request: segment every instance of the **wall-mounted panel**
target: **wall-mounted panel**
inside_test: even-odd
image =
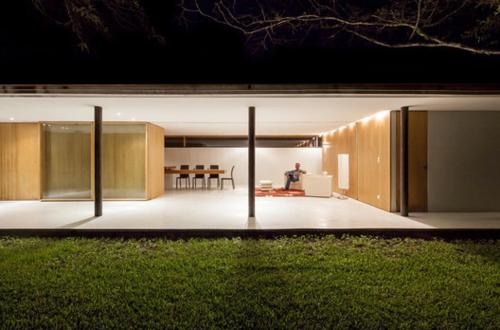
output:
[[[142,123],[133,124],[129,123],[103,123],[103,171],[102,175],[103,181],[103,198],[108,199],[146,199],[146,124]]]
[[[91,123],[42,123],[42,199],[49,200],[84,200],[92,198],[92,182],[91,177],[92,169],[92,150],[91,146],[92,136],[92,127]]]
[[[391,202],[391,161],[390,157],[391,143],[391,135],[390,118],[389,113],[384,113],[371,117],[356,123],[357,127],[358,155],[358,199],[363,202],[388,211],[390,210]]]
[[[37,123],[0,123],[0,200],[35,200],[40,198],[40,125]]]

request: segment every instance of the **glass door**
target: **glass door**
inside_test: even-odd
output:
[[[42,123],[42,199],[47,200],[90,200],[92,197],[92,182],[91,178],[92,172],[92,152],[91,148],[92,136],[92,123],[60,123]]]

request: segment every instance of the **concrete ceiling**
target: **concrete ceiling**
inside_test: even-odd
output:
[[[337,128],[381,111],[395,110],[408,105],[414,110],[449,111],[469,110],[474,111],[500,111],[500,96],[422,96],[408,95],[404,96],[362,95],[291,95],[283,96],[277,95],[227,96],[194,96],[111,96],[101,97],[97,96],[73,97],[66,96],[22,97],[0,97],[0,122],[61,121],[91,121],[93,117],[93,105],[99,105],[103,107],[105,121],[149,121],[164,127],[167,135],[244,135],[247,131],[247,110],[249,106],[256,106],[257,135],[290,135],[317,134]]]

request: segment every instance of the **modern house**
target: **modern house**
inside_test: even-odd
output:
[[[500,228],[500,87],[487,85],[191,85],[113,85],[23,86],[7,85],[0,91],[0,229],[38,228],[109,229],[250,229],[305,228]],[[291,170],[298,161],[307,173],[291,191],[283,191],[285,171]]]

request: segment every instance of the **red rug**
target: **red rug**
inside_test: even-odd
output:
[[[262,190],[258,188],[257,187],[255,193],[257,197],[264,197],[268,196],[277,197],[300,197],[305,196],[305,192],[302,190],[298,190],[294,189],[286,190],[283,188],[277,188],[270,191],[264,190]]]

